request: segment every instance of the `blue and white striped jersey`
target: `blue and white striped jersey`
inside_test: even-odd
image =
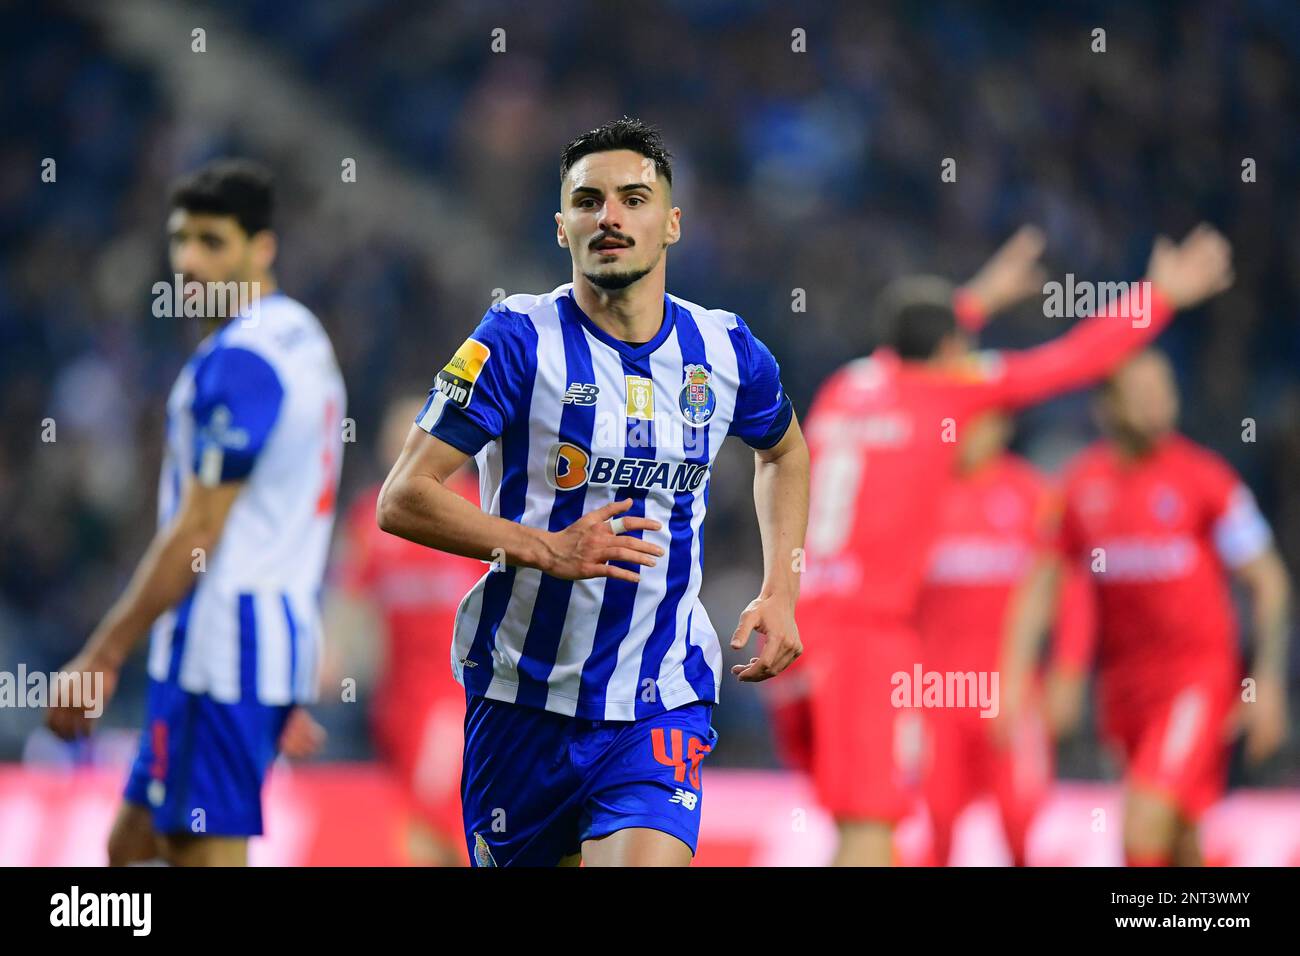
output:
[[[458,679],[471,693],[589,719],[631,721],[696,700],[717,701],[722,672],[719,640],[698,597],[702,563],[702,532],[712,464],[726,435],[735,434],[755,448],[773,447],[783,436],[793,415],[773,356],[736,315],[665,296],[665,321],[652,341],[638,346],[620,342],[598,327],[580,310],[568,283],[545,295],[513,295],[488,311],[479,326],[440,373],[416,424],[478,460],[484,510],[527,526],[556,531],[617,498],[634,499],[628,514],[658,519],[660,532],[627,532],[657,539],[667,553],[654,567],[637,567],[640,583],[603,578],[567,582],[528,568],[505,567],[485,573],[458,607],[451,663]]]
[[[205,339],[180,373],[168,399],[166,444],[159,490],[159,523],[165,527],[177,511],[185,480],[209,485],[244,480],[214,552],[196,558],[195,584],[184,600],[157,620],[152,633],[148,667],[150,676],[225,703],[257,701],[273,705],[315,700],[321,635],[319,595],[335,511],[335,497],[342,459],[342,421],[347,397],[329,337],[309,309],[280,292],[262,298],[248,315],[233,319]]]

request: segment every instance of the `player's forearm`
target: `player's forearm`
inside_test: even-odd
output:
[[[545,570],[551,551],[547,543],[548,533],[485,512],[446,487],[433,476],[417,475],[389,479],[381,490],[377,510],[377,522],[383,531],[434,549],[471,558]]]
[[[1060,572],[1058,562],[1046,559],[1039,562],[1015,592],[1008,615],[1002,658],[1002,668],[1009,683],[1019,686],[1034,666],[1047,633],[1057,592]]]
[[[798,593],[800,558],[806,531],[809,494],[809,452],[800,435],[796,441],[778,457],[765,460],[760,454],[755,457],[754,495],[764,553],[764,577],[762,597],[780,595],[795,601]]]
[[[1259,572],[1248,580],[1251,592],[1253,636],[1255,652],[1253,671],[1258,678],[1282,679],[1286,671],[1290,606],[1290,585],[1282,560],[1274,552],[1261,566]]]
[[[1041,346],[1008,355],[1007,403],[1013,406],[1035,403],[1054,396],[1096,384],[1153,341],[1172,321],[1174,310],[1167,296],[1154,284],[1143,280],[1102,311],[1077,323],[1066,333]]]
[[[87,653],[107,666],[119,667],[161,614],[181,601],[193,585],[200,557],[204,563],[217,543],[217,535],[206,529],[178,520],[155,536],[138,565],[126,590],[105,616],[88,641]]]

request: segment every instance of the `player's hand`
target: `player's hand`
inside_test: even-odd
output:
[[[1045,246],[1045,236],[1037,226],[1027,225],[1022,227],[996,251],[964,287],[974,298],[986,315],[992,315],[1008,308],[1025,299],[1041,293],[1046,279],[1046,274],[1039,262]]]
[[[748,664],[732,666],[731,671],[740,681],[753,682],[766,680],[782,672],[802,654],[803,648],[794,618],[793,603],[787,599],[771,596],[755,598],[741,615],[730,643],[732,649],[739,650],[747,645],[752,631],[757,630],[762,636],[760,655],[750,659]]]
[[[1275,679],[1261,678],[1256,684],[1256,697],[1254,701],[1243,701],[1238,705],[1236,728],[1245,732],[1245,757],[1250,764],[1259,764],[1278,751],[1286,739],[1288,726],[1286,690],[1282,682]]]
[[[80,694],[84,694],[78,706],[72,706],[70,701],[62,701],[63,706],[55,706],[59,702],[52,699],[44,720],[51,731],[67,742],[91,734],[94,719],[88,712],[101,716],[118,684],[118,668],[84,652],[63,666],[60,673],[72,676]],[[55,693],[55,688],[51,688],[51,694]],[[93,699],[87,695],[97,695]]]
[[[1204,222],[1194,229],[1177,245],[1163,235],[1155,241],[1145,279],[1161,290],[1175,310],[1191,308],[1229,288],[1234,280],[1230,243],[1222,234]]]
[[[305,759],[315,755],[322,749],[327,737],[325,730],[304,707],[295,706],[290,712],[280,736],[279,749],[282,754],[293,759]]]
[[[632,499],[622,499],[588,513],[563,530],[549,535],[547,539],[549,556],[540,570],[554,577],[570,580],[606,577],[633,582],[639,582],[639,573],[612,565],[615,561],[653,567],[665,552],[663,548],[650,542],[621,533],[610,522],[617,518],[621,523],[621,531],[659,531],[663,525],[657,520],[633,516],[619,517],[632,506]]]

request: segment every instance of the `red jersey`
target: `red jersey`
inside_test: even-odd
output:
[[[918,625],[924,643],[927,668],[942,671],[999,670],[1005,619],[1012,596],[1039,554],[1056,551],[1061,501],[1059,493],[1030,463],[1014,455],[1005,453],[955,480],[938,504],[937,538],[930,552],[925,581],[918,608]],[[1066,588],[1056,618],[1054,654],[1058,662],[1079,670],[1086,655],[1091,626],[1081,588]]]
[[[1021,351],[984,353],[972,359],[962,371],[939,370],[919,362],[903,361],[889,349],[879,349],[835,372],[818,393],[805,426],[812,462],[807,571],[800,593],[815,612],[830,602],[845,602],[853,611],[896,620],[910,617],[915,610],[938,525],[939,505],[955,477],[958,442],[963,426],[976,414],[996,408],[1016,409],[1098,381],[1156,337],[1173,316],[1168,303],[1153,286],[1141,322],[1117,317],[1129,313],[1129,299],[1105,313],[1080,321],[1066,334],[1038,347]]]
[[[450,655],[452,628],[458,604],[489,567],[484,562],[441,552],[386,533],[379,529],[375,517],[379,484],[363,492],[349,510],[345,527],[349,545],[340,572],[340,583],[346,590],[375,602],[384,621],[386,634],[384,663],[376,692],[381,724],[389,712],[396,714],[402,707],[443,693],[464,695],[451,670]],[[477,505],[477,489],[468,476],[458,474],[447,485]]]
[[[1110,701],[1144,702],[1198,676],[1230,674],[1238,659],[1236,626],[1226,570],[1253,559],[1269,546],[1272,536],[1248,489],[1220,457],[1179,435],[1168,435],[1141,459],[1126,461],[1110,443],[1098,443],[1078,455],[1067,472],[1061,546],[1067,558],[1089,572],[1097,597],[1099,663],[1103,696]]]

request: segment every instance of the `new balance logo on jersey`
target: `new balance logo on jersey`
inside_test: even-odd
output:
[[[571,404],[581,406],[590,406],[596,404],[599,389],[595,384],[575,383],[570,384],[561,400],[562,404]]]
[[[679,788],[675,788],[674,794],[669,799],[670,803],[683,805],[687,810],[694,811],[698,801],[698,795],[692,792],[683,790]]]

